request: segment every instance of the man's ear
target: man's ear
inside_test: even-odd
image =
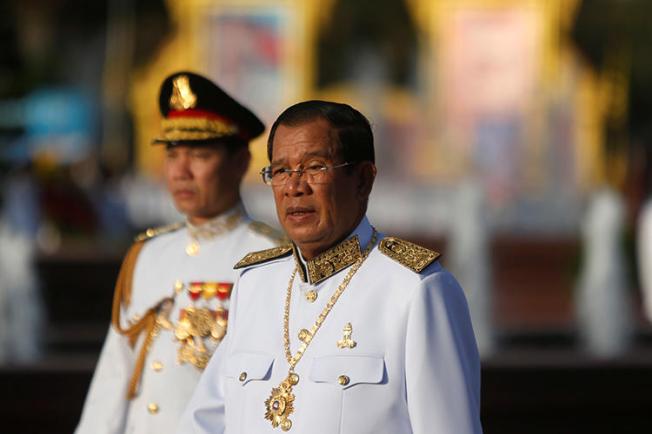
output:
[[[375,164],[369,161],[364,161],[359,163],[359,177],[358,192],[361,198],[366,199],[370,195],[375,178],[376,174],[376,168]]]

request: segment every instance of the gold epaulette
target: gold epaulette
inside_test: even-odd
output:
[[[160,235],[167,233],[172,232],[181,228],[186,225],[183,221],[155,228],[149,228],[144,232],[136,236],[134,240],[136,242],[145,241]]]
[[[249,222],[249,226],[253,231],[269,238],[276,244],[279,245],[289,244],[289,240],[284,233],[262,222],[254,221]]]
[[[275,259],[286,256],[291,253],[293,248],[291,244],[285,245],[268,249],[249,253],[237,263],[235,264],[234,269],[237,269],[266,262]]]
[[[438,252],[428,249],[407,241],[394,237],[386,237],[380,242],[379,249],[382,253],[417,273],[421,272],[425,268],[441,256]]]

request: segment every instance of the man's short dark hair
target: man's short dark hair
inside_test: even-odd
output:
[[[344,162],[356,163],[366,161],[375,162],[373,136],[370,124],[367,118],[354,108],[346,104],[317,100],[309,100],[292,105],[280,114],[271,128],[267,145],[268,159],[272,160],[273,143],[276,130],[279,125],[298,126],[320,118],[328,121],[336,134],[338,142],[338,151]]]

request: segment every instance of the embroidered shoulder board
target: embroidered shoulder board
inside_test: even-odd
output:
[[[288,238],[280,231],[264,223],[256,221],[249,222],[249,227],[255,232],[260,234],[272,240],[278,245],[288,244],[289,242]]]
[[[172,224],[155,228],[149,228],[144,232],[136,236],[134,240],[135,242],[146,241],[159,235],[175,231],[186,225],[182,222],[178,222]]]
[[[275,259],[286,256],[292,252],[292,245],[288,244],[286,245],[249,253],[237,263],[235,264],[234,269],[237,269],[266,262]]]
[[[425,268],[441,256],[439,253],[404,240],[394,237],[386,237],[380,242],[379,249],[382,253],[417,273],[421,272]]]

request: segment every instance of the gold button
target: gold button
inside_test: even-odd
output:
[[[298,374],[294,373],[290,373],[287,378],[290,385],[294,386],[298,384],[299,382],[299,378]]]
[[[163,363],[159,361],[154,361],[151,366],[154,371],[158,372],[162,370],[163,368]]]
[[[338,377],[338,381],[340,385],[345,386],[349,384],[350,383],[350,379],[348,376],[344,375],[341,375]]]
[[[242,382],[244,382],[247,378],[247,374],[246,372],[242,372],[239,377],[239,381]]]
[[[183,289],[183,285],[182,281],[178,280],[176,280],[174,285],[174,289],[177,294],[179,294]]]
[[[148,410],[150,414],[157,414],[159,410],[159,406],[155,403],[152,403],[148,404]]]
[[[305,343],[309,341],[311,337],[310,335],[311,335],[309,331],[306,329],[301,329],[298,335],[299,340]]]
[[[306,300],[311,303],[312,303],[316,300],[318,295],[316,290],[310,290],[305,293]]]
[[[199,253],[200,247],[200,245],[196,242],[194,241],[187,245],[185,250],[188,256],[195,256]]]

